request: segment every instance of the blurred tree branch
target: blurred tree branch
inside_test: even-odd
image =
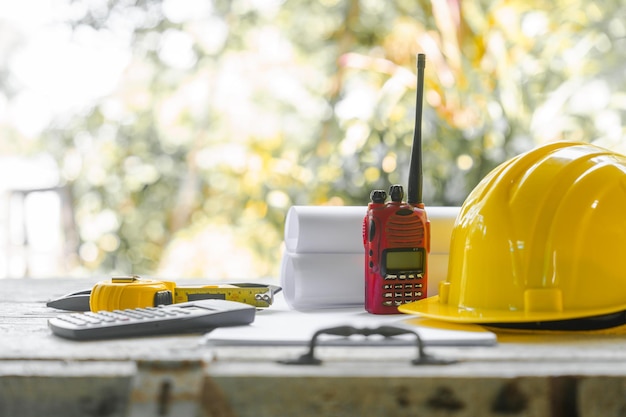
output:
[[[426,205],[458,205],[485,174],[504,160],[542,142],[563,139],[594,141],[610,147],[624,147],[625,79],[626,6],[617,0],[591,2],[559,0],[547,6],[537,1],[437,0],[375,2],[366,0],[272,1],[217,0],[197,3],[166,0],[110,0],[98,3],[76,0],[71,3],[84,14],[66,20],[76,42],[88,42],[80,34],[106,34],[126,44],[132,55],[115,89],[73,117],[55,121],[38,139],[38,146],[55,155],[74,191],[82,245],[97,249],[97,256],[82,261],[87,270],[240,278],[277,274],[285,212],[291,204],[367,205],[369,190],[406,182],[414,116],[415,56],[419,51],[427,54],[424,124],[425,197]],[[19,89],[15,83],[6,83],[1,93],[10,101]],[[0,77],[12,80],[10,68],[0,62]],[[4,130],[19,135],[12,126]]]

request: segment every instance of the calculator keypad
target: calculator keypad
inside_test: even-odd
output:
[[[167,309],[152,307],[122,310],[78,313],[57,316],[59,320],[67,322],[76,326],[83,326],[122,323],[134,320],[149,320],[169,317],[184,316],[191,314],[190,312],[180,308],[175,308],[171,307]]]

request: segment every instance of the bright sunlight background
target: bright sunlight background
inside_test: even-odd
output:
[[[625,152],[626,76],[626,6],[619,0],[538,2],[532,1],[468,1],[276,0],[26,0],[0,3],[0,277],[88,276],[121,273],[218,279],[254,279],[278,275],[285,213],[292,204],[366,205],[370,190],[406,181],[414,119],[415,55],[421,51],[428,55],[424,122],[425,183],[424,198],[427,205],[458,205],[485,174],[504,160],[543,142],[566,139],[588,141]]]

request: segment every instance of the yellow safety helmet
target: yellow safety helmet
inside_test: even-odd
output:
[[[626,310],[626,156],[585,143],[556,142],[532,150],[503,163],[482,180],[466,199],[456,220],[451,240],[447,280],[440,282],[438,295],[401,306],[399,311],[447,321],[490,324],[517,323],[524,329],[524,323],[552,322],[560,324],[553,328],[580,329],[566,324],[573,319],[579,319],[615,316]]]

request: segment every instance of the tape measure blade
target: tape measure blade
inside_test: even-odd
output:
[[[259,307],[268,307],[270,303],[264,300],[258,300],[256,295],[269,291],[268,286],[261,286],[253,288],[244,288],[236,286],[203,286],[201,287],[177,287],[175,290],[174,302],[177,303],[207,299],[219,299],[242,302],[248,304]]]

